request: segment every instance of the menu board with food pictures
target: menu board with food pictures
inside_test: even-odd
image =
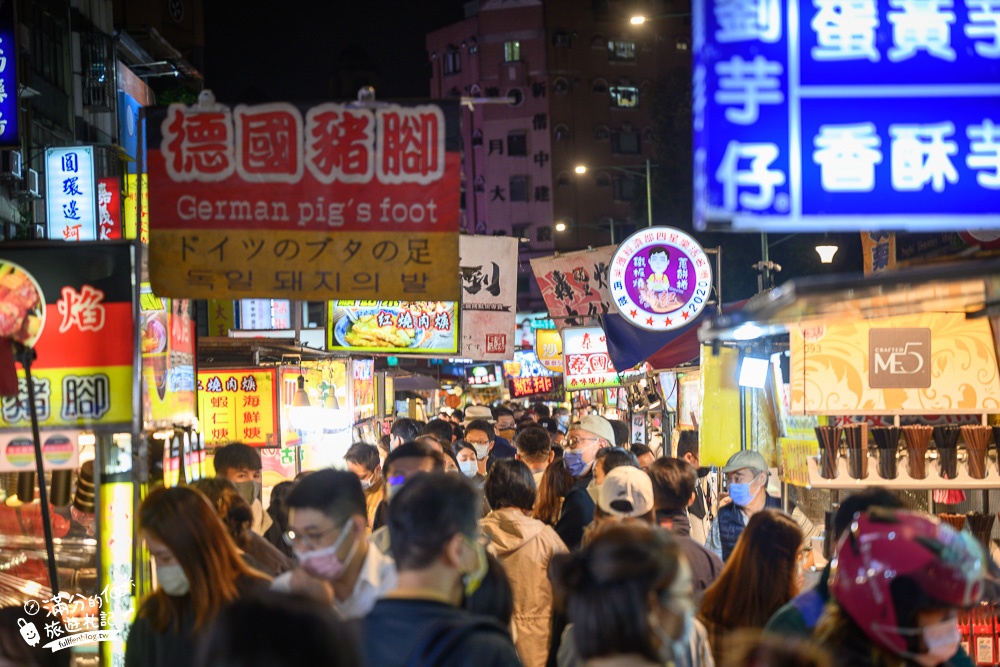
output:
[[[434,301],[430,302],[408,301],[342,301],[330,301],[328,323],[328,348],[335,351],[424,355],[456,354],[459,346],[457,302]]]

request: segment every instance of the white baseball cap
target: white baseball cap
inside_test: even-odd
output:
[[[654,509],[654,495],[652,482],[647,473],[637,468],[629,466],[620,466],[609,471],[600,487],[598,507],[607,514],[621,518],[634,518],[642,516]]]
[[[491,408],[488,406],[468,406],[465,411],[464,426],[474,421],[482,420],[492,424],[495,422]]]

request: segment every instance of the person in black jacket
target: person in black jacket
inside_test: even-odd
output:
[[[671,458],[662,458],[653,462],[648,471],[653,487],[657,524],[673,533],[692,570],[695,597],[699,602],[703,592],[714,582],[723,569],[723,562],[717,555],[698,543],[690,537],[690,521],[687,510],[696,498],[697,471],[691,464],[681,459]]]
[[[461,607],[463,598],[475,593],[489,569],[484,542],[478,523],[480,516],[480,493],[461,475],[441,473],[418,473],[394,494],[388,512],[388,527],[399,576],[397,587],[377,602],[365,619],[362,633],[366,664],[379,667],[401,667],[414,664],[442,667],[518,667],[520,663],[508,630],[494,620],[471,614]]]
[[[559,520],[555,527],[556,532],[571,551],[579,547],[586,527],[594,520],[595,503],[587,488],[593,478],[594,461],[599,450],[612,446],[615,436],[612,426],[606,419],[597,415],[591,415],[571,426],[562,462],[577,481],[565,497]]]

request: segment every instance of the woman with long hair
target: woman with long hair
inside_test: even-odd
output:
[[[194,664],[198,635],[214,621],[222,608],[253,588],[267,589],[269,578],[245,564],[224,526],[205,496],[190,487],[160,488],[152,490],[139,508],[139,532],[155,562],[158,587],[141,605],[127,641],[125,667],[163,667]]]
[[[762,629],[773,614],[797,594],[803,583],[802,560],[802,532],[791,517],[776,510],[762,510],[751,517],[718,579],[705,591],[699,618],[708,630],[713,654],[717,664],[725,664],[725,655],[730,633],[747,629]]]
[[[537,495],[533,513],[533,517],[553,527],[558,523],[561,513],[563,501],[566,495],[572,490],[575,479],[562,463],[562,456],[557,456],[548,466],[543,474],[537,490]]]
[[[244,559],[250,566],[271,577],[293,569],[296,563],[272,545],[263,537],[252,531],[252,509],[239,494],[234,484],[225,477],[203,478],[191,486],[206,496],[215,509],[237,547],[241,550]]]

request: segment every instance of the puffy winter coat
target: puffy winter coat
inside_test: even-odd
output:
[[[552,528],[540,521],[526,515],[515,507],[491,511],[481,522],[483,532],[489,536],[491,541],[489,549],[503,564],[510,580],[513,592],[514,609],[512,628],[515,645],[525,667],[544,667],[547,659],[551,629],[552,591],[548,576],[548,567],[553,555],[567,552],[566,546]]]

